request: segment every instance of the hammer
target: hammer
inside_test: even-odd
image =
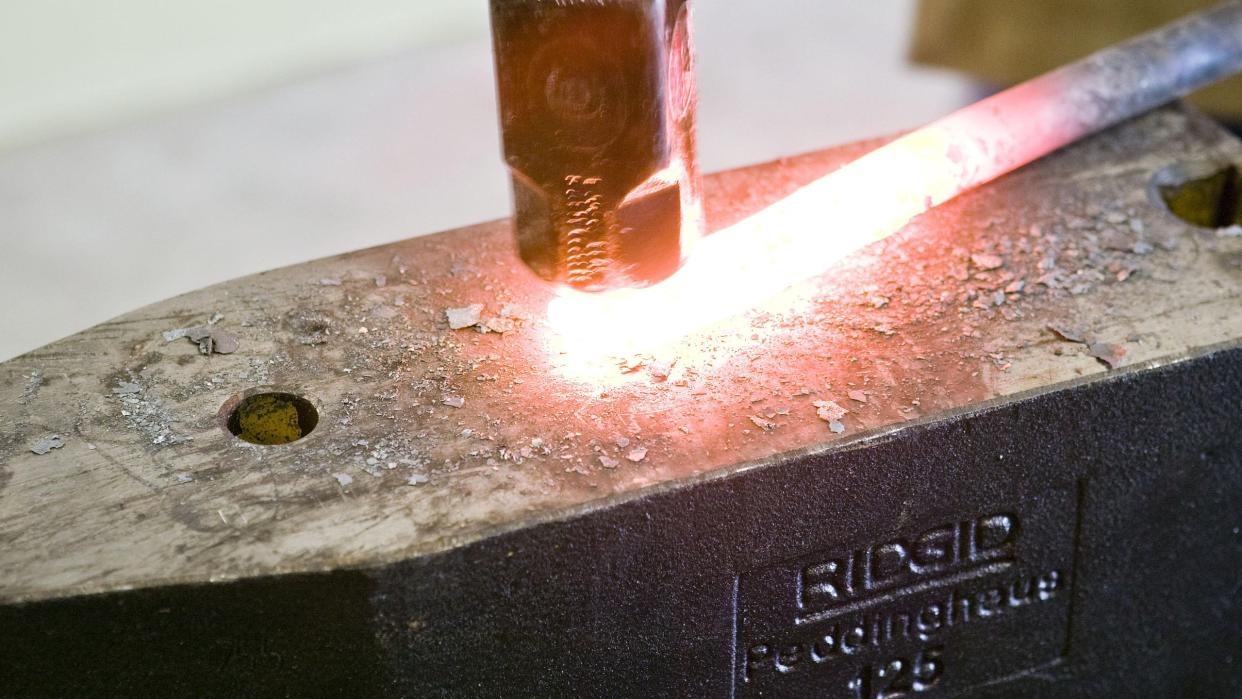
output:
[[[512,179],[518,252],[527,265],[544,279],[587,291],[646,286],[667,278],[677,270],[703,228],[695,153],[695,88],[689,0],[492,0],[491,9],[503,144]]]

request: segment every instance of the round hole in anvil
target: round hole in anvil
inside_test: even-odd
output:
[[[1159,204],[1179,219],[1194,226],[1210,229],[1220,229],[1242,224],[1242,172],[1235,164],[1197,163],[1172,165],[1157,172],[1152,181],[1152,194]]]
[[[318,412],[310,401],[300,396],[284,392],[255,392],[231,399],[223,408],[224,425],[231,434],[248,443],[265,446],[272,446],[288,444],[304,438],[314,430],[319,420]]]

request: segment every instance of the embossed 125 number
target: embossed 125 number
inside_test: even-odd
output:
[[[858,699],[897,699],[913,692],[926,692],[937,685],[944,673],[943,647],[937,646],[925,649],[913,658],[895,657],[876,665],[864,665],[848,685]]]

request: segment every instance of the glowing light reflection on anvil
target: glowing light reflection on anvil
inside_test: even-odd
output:
[[[796,283],[828,272],[835,263],[868,244],[892,235],[920,214],[962,193],[1034,160],[1080,136],[1055,94],[1062,88],[1053,80],[1040,84],[1024,84],[976,104],[877,149],[736,224],[703,239],[683,269],[660,285],[647,289],[588,294],[565,290],[548,307],[548,321],[554,336],[552,344],[567,357],[567,372],[590,381],[588,367],[604,358],[640,353],[676,352],[683,338],[762,305]]]
[[[885,147],[844,167],[750,217],[703,240],[680,272],[657,287],[590,294],[565,289],[549,306],[548,319],[562,351],[580,360],[666,350],[688,335],[765,304],[792,284],[823,273],[845,256],[900,229],[914,217],[957,193],[959,184],[942,169],[927,169],[927,151],[945,151],[932,132],[904,142],[901,148]]]

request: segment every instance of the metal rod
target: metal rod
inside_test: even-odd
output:
[[[983,184],[1064,146],[1217,81],[1242,71],[1242,2],[1231,0],[1043,75],[967,107],[927,127],[951,132],[958,148],[967,149],[980,131],[992,136],[974,147],[981,157],[970,158],[960,182],[963,190]]]

